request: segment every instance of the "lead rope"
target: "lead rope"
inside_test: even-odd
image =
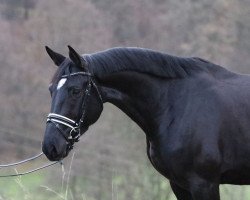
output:
[[[56,164],[59,163],[63,164],[60,162],[62,161],[58,161],[48,164],[45,165],[34,169],[32,170],[21,173],[12,174],[4,175],[0,175],[0,178],[11,177],[21,176],[36,172],[37,171],[41,170]]]
[[[58,163],[60,163],[62,166],[63,164],[61,160],[59,161],[53,162],[42,166],[25,172],[13,174],[1,175],[0,174],[0,178],[11,177],[21,176],[33,173],[40,170],[47,168]],[[0,169],[3,168],[11,167],[13,166],[17,166],[28,162],[36,159],[42,156],[43,154],[43,152],[39,153],[39,154],[24,160],[17,162],[13,163],[5,164],[0,165]]]
[[[13,163],[5,164],[0,165],[0,169],[3,168],[14,166],[15,166],[25,163],[29,161],[35,160],[37,158],[41,157],[43,154],[43,152],[39,153],[39,154],[27,159],[17,162]]]

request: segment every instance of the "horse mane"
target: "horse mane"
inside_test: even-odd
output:
[[[202,70],[201,63],[208,63],[208,62],[199,58],[186,58],[174,56],[148,49],[138,48],[114,48],[92,54],[84,55],[84,57],[87,61],[90,69],[96,76],[100,76],[123,71],[133,71],[142,73],[146,73],[152,75],[165,78],[183,78],[189,75],[193,72],[197,72]]]

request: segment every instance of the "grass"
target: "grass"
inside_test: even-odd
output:
[[[26,199],[24,200],[32,199],[33,194],[37,192],[37,186],[42,184],[44,181],[44,176],[40,175],[36,174],[38,175],[32,176],[21,177],[13,178],[4,178],[0,180],[0,195],[2,199],[7,200]]]
[[[74,152],[71,159],[71,160],[68,174],[65,181],[65,175],[66,175],[63,164],[62,167],[62,178],[60,192],[55,192],[57,191],[45,185],[46,181],[46,176],[44,176],[43,172],[39,172],[31,175],[21,176],[14,178],[10,177],[0,179],[0,199],[9,200],[23,199],[24,200],[32,200],[37,199],[35,200],[45,199],[44,194],[49,193],[49,195],[46,195],[46,199],[51,199],[55,200],[59,199],[66,200],[73,199],[69,187],[70,176],[74,158]],[[17,170],[16,173],[18,173]]]
[[[96,185],[91,185],[91,182],[87,182],[79,178],[76,184],[80,186],[79,194],[76,195],[72,193],[70,182],[72,168],[75,154],[73,152],[67,172],[62,165],[62,174],[61,179],[56,180],[56,184],[53,185],[46,176],[49,173],[46,171],[42,171],[35,173],[31,175],[24,176],[20,176],[15,178],[4,178],[0,179],[0,200],[45,200],[43,199],[52,200],[107,200],[126,200],[126,191],[122,190],[124,185],[129,183],[124,179],[128,178],[120,175],[114,170],[113,171],[111,183],[111,191],[103,191],[109,193],[111,198],[105,197],[103,195],[103,199],[98,199],[92,196],[87,196],[87,189],[86,185],[93,187]],[[220,187],[221,197],[222,200],[229,200],[240,199],[245,200],[250,199],[250,187],[246,186],[236,186],[224,185]],[[143,190],[139,187],[134,187],[134,194],[131,200],[142,200],[143,196],[141,194]],[[163,194],[157,199],[166,199],[166,196],[164,196],[164,191],[167,191],[168,187],[167,183],[163,178],[161,186],[163,189],[159,192]],[[175,196],[172,193],[168,198],[168,200],[176,200]],[[86,193],[81,192],[83,187],[85,189]],[[151,181],[145,179],[145,184]]]

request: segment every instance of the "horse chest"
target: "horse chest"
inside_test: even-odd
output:
[[[160,173],[167,178],[169,178],[168,167],[164,160],[160,154],[159,148],[158,148],[156,144],[153,143],[148,141],[147,150],[148,157],[151,163],[156,170]]]

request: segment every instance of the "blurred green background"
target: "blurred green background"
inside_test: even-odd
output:
[[[50,97],[47,89],[51,78],[56,69],[44,49],[45,44],[66,55],[69,44],[82,53],[89,53],[117,46],[135,46],[149,48],[181,56],[199,56],[239,73],[250,73],[250,0],[244,0],[133,0],[0,0],[0,129],[0,162],[4,163],[23,159],[39,152],[46,120],[46,116],[50,107]],[[88,132],[65,161],[64,170],[58,165],[32,175],[19,178],[0,178],[0,200],[34,199],[111,200],[174,200],[168,181],[156,172],[147,159],[144,133],[124,114],[112,105],[106,103],[104,111],[100,119]],[[250,200],[250,186],[221,186],[222,200]],[[21,171],[39,166],[47,161],[44,159],[30,163],[16,170]],[[0,169],[2,175],[16,171]]]

